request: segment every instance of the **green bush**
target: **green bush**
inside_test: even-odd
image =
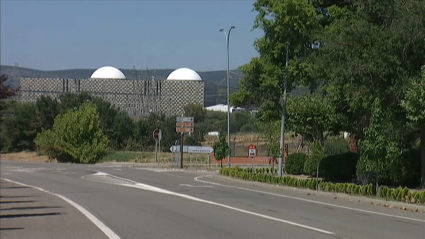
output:
[[[63,114],[59,114],[55,119],[52,130],[46,130],[38,134],[35,140],[38,149],[42,152],[61,161],[69,162],[70,161],[78,163],[96,163],[102,156],[108,152],[109,139],[103,134],[99,117],[96,107],[93,103],[85,103],[76,110],[71,110]]]
[[[297,175],[302,174],[304,170],[304,166],[305,162],[308,158],[308,156],[306,154],[302,153],[295,153],[288,155],[288,156],[285,163],[285,170],[288,174]]]
[[[304,174],[311,176],[316,176],[317,172],[317,159],[310,157],[305,161],[305,163],[303,169]],[[323,175],[323,169],[320,164],[319,167],[319,175]]]

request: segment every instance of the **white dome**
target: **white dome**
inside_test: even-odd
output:
[[[198,73],[188,68],[179,68],[171,73],[167,78],[167,80],[182,80],[197,81],[201,81],[202,79]]]
[[[125,75],[118,69],[114,67],[109,66],[105,66],[98,69],[92,74],[90,78],[105,79],[126,79]]]

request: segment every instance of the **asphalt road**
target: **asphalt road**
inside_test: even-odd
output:
[[[153,169],[140,169],[117,166],[14,162],[1,160],[1,178],[11,180],[43,189],[55,194],[58,200],[69,200],[60,204],[77,208],[71,213],[55,217],[71,217],[66,227],[87,232],[90,238],[112,238],[357,238],[425,238],[425,214],[380,206],[376,206],[366,202],[358,202],[357,198],[331,195],[280,187],[262,186],[252,183],[243,183],[213,176],[211,172],[194,172]],[[2,238],[20,238],[8,230],[8,237],[1,231]],[[43,231],[54,233],[56,229],[45,224]],[[74,221],[76,217],[84,218],[84,226]],[[76,238],[65,233],[61,238]],[[9,218],[1,218],[3,224]],[[65,225],[58,223],[57,228]],[[21,225],[12,225],[18,229]],[[1,215],[5,213],[2,208]]]

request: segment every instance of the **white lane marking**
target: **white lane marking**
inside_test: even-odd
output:
[[[241,209],[218,203],[211,201],[205,200],[187,195],[173,192],[160,188],[137,182],[123,178],[118,177],[114,175],[110,175],[113,177],[119,179],[125,180],[133,184],[121,183],[114,183],[117,185],[130,187],[161,193],[176,196],[183,198],[208,204],[218,206],[236,211],[260,217],[267,219],[276,221],[307,229],[318,232],[330,235],[334,235],[335,233],[317,228],[312,227],[305,225],[269,216],[253,212]],[[98,171],[97,175],[104,175],[106,174]]]
[[[339,208],[349,210],[361,212],[378,215],[408,220],[421,222],[425,223],[425,220],[394,215],[383,213],[371,211],[360,209],[342,206],[329,203],[326,203],[307,199],[296,197],[288,196],[280,194],[267,192],[253,189],[244,188],[242,187],[232,186],[201,180],[198,178],[205,177],[212,177],[209,175],[205,176],[199,176],[194,178],[194,180],[200,182],[214,185],[219,186],[231,188],[253,192],[266,194],[270,195],[275,196],[292,199],[323,205]]]
[[[67,202],[77,209],[84,215],[92,222],[103,232],[111,239],[120,239],[120,237],[116,234],[109,228],[97,218],[83,207],[62,195],[54,193],[51,192],[41,188],[35,186],[29,185],[15,181],[9,179],[3,178],[1,178],[1,179],[18,184],[24,186],[30,187],[38,190],[58,197]]]
[[[195,188],[213,188],[212,186],[206,185],[195,185],[185,184],[181,184],[178,186],[183,186]]]

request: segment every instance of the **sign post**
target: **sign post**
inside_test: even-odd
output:
[[[159,163],[158,158],[158,146],[160,149],[160,142],[162,138],[162,131],[159,129],[155,129],[153,132],[153,137],[155,140],[155,160],[158,164]]]
[[[176,132],[180,132],[181,133],[180,146],[180,168],[183,168],[183,145],[184,133],[190,133],[194,132],[194,117],[187,117],[184,116],[180,117],[176,117]]]
[[[252,165],[252,169],[254,169],[254,157],[258,156],[257,155],[257,149],[256,145],[249,145],[248,148],[248,155],[251,159]]]

